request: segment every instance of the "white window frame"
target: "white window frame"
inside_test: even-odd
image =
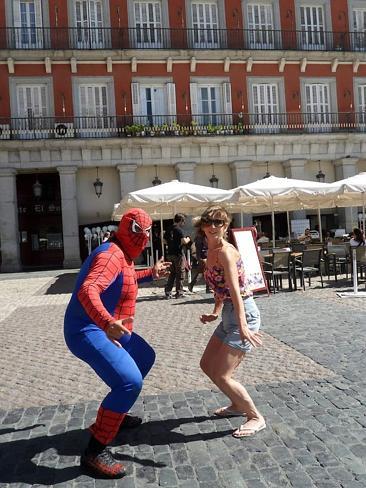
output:
[[[354,95],[354,100],[355,112],[357,128],[366,133],[366,77],[355,77],[353,81]],[[359,91],[360,87],[364,87],[365,93],[365,104],[363,108],[360,102]]]
[[[338,118],[337,115],[332,117],[321,114],[317,115],[307,114],[306,84],[315,84],[320,85],[324,84],[328,85],[330,113],[338,115],[337,91],[336,78],[300,78],[301,96],[301,104],[304,123],[306,124],[305,131],[312,132],[327,132],[331,125],[338,122]]]
[[[246,43],[249,49],[272,49],[275,47],[281,48],[282,40],[282,35],[280,17],[280,11],[279,0],[256,0],[250,1],[246,0],[242,2],[242,10],[244,19],[244,23],[243,23],[246,35]],[[261,6],[266,5],[270,5],[272,9],[273,29],[276,31],[272,37],[272,43],[270,33],[266,32],[262,33],[259,31],[254,40],[259,42],[253,42],[253,36],[249,31],[250,27],[249,22],[248,5],[256,5]]]
[[[86,40],[78,42],[77,22],[75,9],[76,7],[75,0],[68,0],[68,9],[71,29],[70,34],[70,42],[73,47],[77,49],[84,49],[93,48],[100,49],[107,48],[111,47],[111,34],[109,29],[111,25],[110,19],[109,2],[105,0],[101,0],[102,6],[102,41],[94,40],[89,41],[88,36],[91,34],[85,35]]]
[[[330,4],[330,0],[319,0],[315,1],[309,0],[297,0],[295,9],[296,15],[296,29],[298,32],[298,46],[300,49],[313,50],[332,50],[333,40],[332,35],[327,34],[328,32],[333,31],[332,25],[332,21]],[[301,7],[323,7],[324,25],[324,44],[319,43],[305,42],[304,39],[306,40],[306,31],[301,32]],[[314,32],[315,37],[318,35]]]
[[[366,41],[366,29],[362,32],[360,31],[358,35],[354,28],[353,19],[354,10],[361,10],[366,12],[366,4],[364,0],[348,0],[348,7],[349,27],[349,31],[351,34],[351,43],[353,51],[365,51]]]
[[[176,102],[175,85],[172,78],[155,78],[137,77],[132,80],[133,84],[138,87],[138,103],[134,104],[133,115],[135,116],[134,121],[138,124],[142,124],[148,126],[155,125],[160,127],[165,124],[170,126],[176,122]],[[142,110],[141,100],[142,98],[142,91],[148,88],[152,89],[157,88],[163,89],[165,96],[165,102],[164,113],[154,113],[155,111],[150,115],[146,114],[146,110]],[[138,107],[136,111],[135,107]]]
[[[115,106],[114,85],[114,81],[112,77],[74,77],[72,80],[73,102],[73,106],[76,117],[82,117],[79,93],[80,86],[85,85],[95,86],[100,85],[106,85],[107,89],[107,114],[102,124],[94,123],[92,119],[88,121],[84,121],[81,119],[76,120],[75,124],[78,130],[78,134],[84,137],[107,137],[117,133],[117,127],[115,115],[116,113]]]
[[[276,85],[277,89],[278,105],[280,114],[286,114],[285,88],[283,77],[269,77],[265,78],[261,77],[248,77],[247,82],[247,89],[249,105],[250,119],[250,124],[253,125],[253,131],[256,133],[276,133],[280,132],[281,128],[287,123],[285,115],[279,116],[275,114],[261,115],[255,114],[254,101],[252,94],[253,92],[253,85],[259,85],[263,84],[270,85]]]
[[[130,33],[130,41],[131,47],[142,48],[164,48],[166,43],[169,43],[169,19],[168,0],[150,0],[154,3],[160,3],[161,26],[154,29],[154,39],[146,42],[138,42],[138,34],[136,26],[135,11],[135,3],[149,3],[149,0],[128,0],[128,24],[131,30]],[[143,30],[141,35],[147,35],[149,38],[149,31],[147,30],[145,34]]]
[[[187,21],[189,46],[194,49],[203,49],[226,48],[227,42],[225,32],[226,27],[224,2],[221,0],[186,0],[185,4]],[[194,31],[192,5],[193,3],[208,4],[216,4],[217,18],[217,26],[218,32],[212,32],[200,29],[198,31]],[[197,40],[197,33],[201,40]]]
[[[9,77],[9,84],[11,116],[19,120],[12,122],[13,129],[15,129],[17,139],[43,139],[49,137],[53,128],[54,106],[53,81],[51,77]],[[46,85],[46,110],[47,108],[46,120],[34,119],[31,125],[24,117],[20,118],[18,108],[18,99],[17,95],[19,86],[25,86],[31,85],[37,87],[41,85]]]
[[[192,90],[191,93],[191,111],[192,117],[196,123],[207,126],[208,124],[217,125],[232,125],[232,91],[230,81],[230,79],[225,77],[192,77],[190,81],[190,85],[196,85],[196,101],[192,101]],[[221,110],[212,115],[209,114],[205,115],[197,115],[201,112],[200,103],[200,89],[205,87],[214,88],[218,89],[220,105]],[[194,108],[194,103],[197,103],[196,114]]]
[[[45,28],[45,30],[42,30],[42,36],[38,36],[37,42],[35,46],[36,49],[50,47],[50,38],[49,29],[50,25],[49,18],[49,6],[47,0],[39,0],[41,8],[42,20],[42,24],[39,29]],[[14,0],[5,0],[5,12],[6,26],[9,28],[15,27],[14,24]],[[16,31],[10,29],[7,34],[8,38],[8,45],[14,48],[21,48],[19,30],[16,34]],[[33,47],[26,44],[25,43],[26,49],[30,49]]]

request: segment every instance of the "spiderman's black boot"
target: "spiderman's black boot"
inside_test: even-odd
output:
[[[107,446],[99,442],[96,438],[92,436],[87,447],[80,460],[80,466],[99,476],[110,478],[121,478],[126,474],[126,470],[122,463],[115,460]]]

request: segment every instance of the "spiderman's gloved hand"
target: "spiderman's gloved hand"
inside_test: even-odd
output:
[[[133,321],[133,317],[128,318],[122,319],[117,320],[109,325],[106,330],[106,333],[108,337],[117,347],[122,348],[122,346],[119,341],[123,335],[127,334],[130,335],[131,331],[125,326]]]
[[[170,271],[171,262],[166,261],[165,262],[163,257],[161,257],[156,263],[152,269],[153,271],[153,278],[157,279],[165,277]]]

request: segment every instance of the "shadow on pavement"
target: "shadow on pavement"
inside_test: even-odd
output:
[[[44,292],[45,295],[62,294],[67,294],[72,293],[75,285],[78,273],[65,273],[56,277],[56,281],[49,286]]]
[[[76,479],[84,473],[78,465],[69,465],[77,460],[72,458],[80,455],[89,438],[88,431],[79,429],[52,436],[42,436],[34,438],[9,441],[0,444],[0,483],[13,483],[35,485],[42,484],[48,486],[57,483],[64,483]],[[183,424],[203,422],[213,420],[211,416],[205,417],[196,417],[153,421],[147,422],[137,429],[128,431],[124,430],[116,440],[113,446],[121,445],[122,438],[125,446],[121,452],[115,451],[116,458],[146,466],[158,468],[166,467],[164,463],[146,459],[146,453],[142,459],[135,455],[128,453],[128,448],[142,444],[153,446],[160,445],[168,445],[172,443],[186,443],[199,440],[203,441],[225,436],[232,432],[232,429],[215,431],[215,423],[212,423],[212,432],[204,433],[186,434],[173,431]],[[0,435],[5,433],[0,431]]]

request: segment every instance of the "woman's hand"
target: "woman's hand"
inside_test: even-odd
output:
[[[128,317],[128,318],[116,320],[116,321],[110,324],[106,330],[106,334],[108,337],[117,347],[122,348],[122,346],[119,341],[120,338],[125,334],[131,334],[131,331],[125,325],[133,322],[133,318],[132,317]]]
[[[210,314],[204,314],[200,316],[200,321],[204,324],[211,322],[217,319],[218,318],[218,314],[212,313]]]
[[[171,264],[173,263],[169,262],[165,262],[163,257],[161,257],[156,263],[152,269],[153,271],[153,277],[154,279],[158,279],[163,277],[169,274]]]
[[[262,346],[263,342],[261,338],[261,334],[258,332],[253,332],[249,330],[247,326],[245,326],[239,328],[240,334],[242,341],[248,341],[254,347]]]

